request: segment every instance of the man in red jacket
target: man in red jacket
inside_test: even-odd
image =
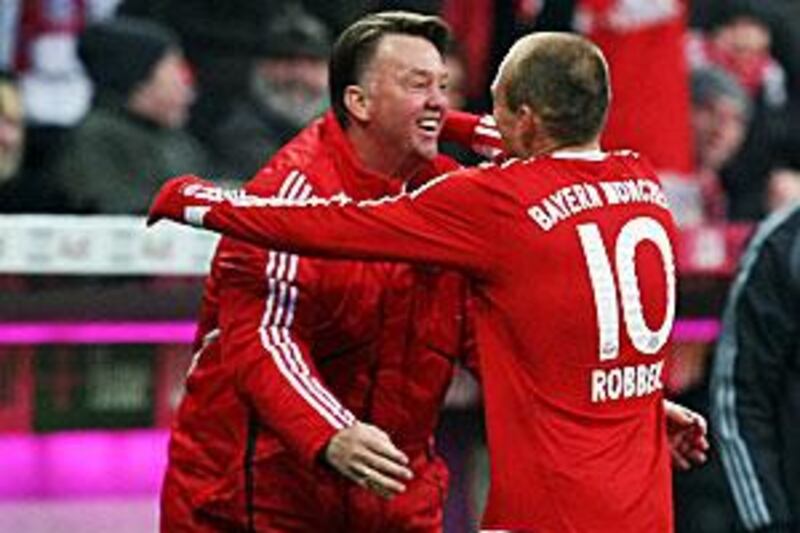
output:
[[[505,58],[494,85],[495,115],[508,150],[522,159],[449,174],[414,192],[378,202],[259,197],[252,191],[227,192],[195,177],[178,178],[165,185],[151,208],[151,222],[164,217],[216,230],[251,242],[307,254],[375,260],[394,259],[458,268],[470,275],[477,300],[476,326],[491,460],[491,486],[484,524],[486,528],[549,532],[668,532],[672,530],[669,454],[661,377],[675,311],[674,224],[657,177],[646,160],[631,152],[600,152],[599,141],[609,102],[607,66],[599,49],[584,39],[572,34],[540,34],[520,39]]]
[[[161,529],[168,532],[233,530],[354,532],[359,531],[440,531],[447,484],[447,469],[433,450],[432,436],[456,358],[466,352],[465,284],[458,274],[433,268],[393,263],[322,260],[272,251],[231,239],[220,241],[204,293],[195,359],[172,431],[167,472],[162,493]],[[288,200],[343,194],[358,200],[378,198],[457,167],[455,162],[438,155],[437,143],[446,110],[444,48],[449,32],[439,18],[403,13],[366,16],[343,33],[332,52],[330,70],[332,111],[313,123],[282,149],[249,183],[254,190]],[[364,489],[368,481],[371,489],[386,496],[403,492],[389,501]]]

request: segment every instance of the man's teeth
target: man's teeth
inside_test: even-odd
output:
[[[427,131],[436,131],[439,126],[439,121],[436,119],[423,119],[418,122],[418,124],[421,128]]]

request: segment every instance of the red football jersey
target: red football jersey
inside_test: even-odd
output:
[[[241,239],[309,255],[387,258],[436,263],[458,268],[471,276],[477,296],[477,338],[483,382],[491,467],[491,485],[484,527],[552,532],[666,532],[672,529],[670,464],[662,402],[662,372],[675,312],[674,224],[658,180],[648,163],[635,153],[559,152],[550,155],[461,171],[440,178],[419,191],[391,199],[362,202],[319,200],[292,202],[241,195],[216,195],[227,199],[205,213],[202,225]],[[212,190],[197,195],[214,196]]]

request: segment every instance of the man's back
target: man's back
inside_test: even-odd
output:
[[[486,171],[475,180],[488,193],[474,200],[488,214],[486,236],[483,253],[489,260],[485,281],[479,285],[478,331],[490,446],[493,451],[492,482],[485,526],[534,527],[539,531],[668,531],[671,523],[668,458],[661,404],[661,372],[674,313],[674,270],[671,246],[672,222],[658,184],[651,171],[632,155],[558,152],[551,156],[509,163],[501,169]]]

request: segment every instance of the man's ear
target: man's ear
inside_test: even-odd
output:
[[[517,111],[518,119],[517,126],[519,129],[520,136],[525,146],[529,146],[537,133],[541,127],[541,120],[540,118],[531,107],[523,103]]]
[[[350,115],[359,121],[367,121],[369,118],[369,104],[367,96],[363,88],[357,85],[350,85],[345,89],[344,96],[344,104]]]

